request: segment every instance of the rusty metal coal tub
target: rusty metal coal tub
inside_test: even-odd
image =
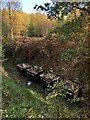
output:
[[[17,67],[17,71],[22,75],[27,78],[29,78],[30,81],[38,83],[39,81],[40,83],[40,74],[44,73],[43,72],[43,69],[40,67],[29,65],[30,64],[20,63],[22,64],[18,64]]]

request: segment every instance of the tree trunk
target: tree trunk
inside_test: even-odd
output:
[[[9,4],[9,20],[10,32],[10,39],[13,40],[13,35],[12,22],[11,11],[10,6],[10,2],[8,2]]]

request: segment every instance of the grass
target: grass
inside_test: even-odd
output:
[[[44,104],[44,100],[41,92],[43,90],[37,85],[33,84],[31,85],[33,86],[29,87],[22,83],[16,83],[18,82],[14,80],[16,79],[11,78],[9,74],[10,71],[11,73],[11,69],[8,65],[7,68],[5,63],[4,66],[5,64],[5,69],[8,70],[8,73],[6,73],[5,70],[2,76],[3,82],[2,81],[3,89],[3,118],[21,118],[26,116],[30,117],[31,114],[32,119],[34,117],[38,117],[37,114],[38,112],[38,114],[42,112],[43,111],[42,109],[45,103]],[[29,113],[30,115],[28,116]]]
[[[7,76],[3,75],[3,111],[4,109],[3,113],[3,117],[11,117],[11,118],[13,117],[18,118],[25,117],[26,113],[28,113],[28,110],[31,109],[35,109],[39,108],[39,107],[44,105],[44,101],[40,94],[35,91],[34,91],[31,89],[23,85],[19,84],[12,79]],[[34,110],[34,114],[36,114],[35,112]],[[37,111],[40,112],[42,111]],[[33,112],[32,110],[31,112]]]
[[[18,84],[12,79],[4,75],[3,76],[3,118],[24,118],[22,117],[30,118],[34,118],[53,117],[52,110],[50,110],[50,113],[47,112],[45,108],[45,101],[40,94],[36,92],[30,88],[27,88],[26,86]],[[63,112],[63,117],[65,117],[72,116],[70,117],[76,116],[76,113],[78,116],[78,110],[80,109],[76,108],[72,108],[72,111],[68,106],[64,107],[66,106],[61,106],[62,114]]]

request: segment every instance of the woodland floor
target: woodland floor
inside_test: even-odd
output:
[[[16,51],[14,52],[13,51],[15,44],[11,43],[13,47],[8,47],[7,45],[6,49],[9,51],[6,51],[6,55],[10,57],[9,58],[8,61],[3,62],[3,67],[2,71],[3,71],[2,77],[3,81],[2,83],[3,87],[3,117],[6,118],[20,118],[24,117],[31,118],[52,118],[52,115],[55,119],[56,116],[53,116],[53,115],[52,112],[48,114],[47,106],[45,101],[46,99],[46,92],[40,85],[32,83],[31,86],[27,86],[27,83],[29,80],[23,77],[17,72],[16,68],[16,64],[20,62],[24,62],[24,61],[33,65],[35,65],[42,66],[46,72],[49,68],[53,68],[53,69],[56,73],[61,75],[63,77],[69,79],[75,79],[82,83],[83,88],[87,98],[88,98],[88,90],[86,89],[88,84],[89,84],[88,73],[88,67],[89,63],[88,60],[88,56],[86,55],[87,49],[86,50],[87,46],[85,43],[83,46],[78,47],[78,45],[72,42],[63,43],[59,43],[58,41],[52,39],[52,40],[47,39],[43,38],[43,40],[35,40],[30,42],[22,40],[17,40],[16,43]],[[88,108],[84,106],[83,109],[82,107],[83,111],[77,106],[68,106],[66,103],[65,105],[68,111],[64,111],[63,116],[65,118],[71,117],[74,118],[77,116],[79,119],[81,115],[85,117],[89,115],[89,113]],[[13,57],[12,53],[15,53]],[[63,103],[61,100],[61,104]]]

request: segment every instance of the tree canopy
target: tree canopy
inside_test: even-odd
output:
[[[20,35],[22,32],[22,34],[26,34],[27,32],[27,27],[29,23],[30,15],[22,12],[23,11],[17,10],[13,11],[12,9],[11,11],[12,15],[11,13],[11,19],[12,27],[11,25],[13,32],[13,34],[16,35]],[[9,13],[8,15],[9,11],[8,9],[3,9],[2,12],[2,31],[3,35],[7,35],[6,36],[9,34],[10,26]]]
[[[56,19],[60,19],[65,15],[69,14],[70,13],[75,9],[79,9],[83,12],[85,12],[85,14],[90,14],[90,1],[88,2],[52,2],[52,4],[50,3],[45,3],[43,6],[41,5],[38,6],[37,3],[34,8],[34,9],[39,10],[39,9],[43,11],[47,12],[47,14],[48,18],[53,19],[53,18]]]
[[[34,36],[38,37],[47,36],[48,32],[54,27],[56,22],[55,21],[55,20],[52,21],[48,20],[46,15],[44,14],[42,14],[38,12],[34,14],[30,14],[30,22],[28,28],[28,35],[30,36]]]

